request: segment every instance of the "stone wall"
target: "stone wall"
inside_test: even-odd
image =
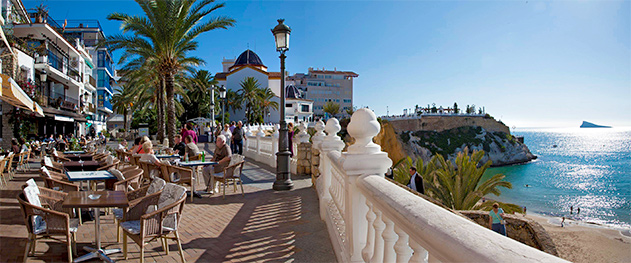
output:
[[[2,125],[1,136],[2,140],[0,143],[0,147],[4,149],[10,149],[11,145],[11,139],[14,138],[13,129],[13,125],[10,124],[8,120],[9,120],[9,116],[8,113],[15,107],[3,101],[1,102],[2,108]]]
[[[320,159],[320,151],[314,147],[312,147],[311,152],[311,161],[310,159],[311,165],[311,172],[312,184],[315,188],[316,183],[316,179],[319,177],[320,173],[319,169]]]
[[[507,236],[510,238],[553,255],[558,256],[555,244],[544,228],[535,221],[516,215],[505,214]],[[481,226],[488,228],[489,216],[487,211],[457,211],[462,215],[466,216]]]
[[[298,143],[297,174],[300,175],[311,175],[312,168],[311,170],[312,144],[310,143],[300,143],[299,145]]]
[[[397,133],[404,131],[436,131],[438,132],[455,128],[467,126],[479,126],[490,132],[502,132],[510,134],[509,127],[499,122],[492,118],[473,116],[455,116],[447,115],[443,116],[423,116],[417,119],[389,120]]]

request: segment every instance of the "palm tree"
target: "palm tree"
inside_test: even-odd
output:
[[[212,18],[204,22],[204,18],[212,12],[224,6],[224,4],[213,4],[215,0],[203,0],[197,3],[193,0],[174,0],[170,1],[150,0],[136,0],[146,16],[132,16],[120,13],[113,13],[108,16],[109,20],[121,21],[123,33],[132,33],[128,35],[119,34],[108,37],[102,45],[107,45],[112,49],[125,49],[119,63],[125,62],[128,58],[141,57],[155,65],[158,75],[165,93],[167,118],[167,132],[169,140],[172,144],[176,130],[176,107],[174,98],[177,75],[184,71],[193,72],[193,67],[204,63],[200,58],[187,55],[198,48],[198,42],[194,40],[202,33],[221,28],[225,29],[234,25],[235,21],[230,18],[221,16]]]
[[[125,138],[126,138],[129,131],[128,124],[128,117],[132,107],[135,100],[135,95],[129,85],[122,85],[117,89],[115,94],[111,98],[112,105],[114,112],[118,114],[122,114],[124,118],[124,122]]]
[[[323,107],[323,111],[327,113],[332,117],[334,117],[338,114],[340,109],[340,105],[331,101],[328,101]]]
[[[256,114],[253,110],[258,109],[260,98],[261,92],[260,85],[256,79],[252,77],[248,77],[240,83],[241,89],[237,92],[243,102],[245,102],[246,116],[248,123],[255,122],[254,117]]]
[[[426,190],[433,197],[439,200],[445,205],[456,210],[466,210],[473,209],[477,202],[484,196],[490,193],[499,196],[502,192],[497,188],[501,187],[512,188],[512,183],[505,181],[501,181],[506,177],[501,174],[497,174],[484,181],[481,181],[483,175],[487,168],[491,165],[492,161],[488,161],[479,167],[477,167],[484,155],[484,151],[473,151],[469,156],[469,151],[466,146],[463,151],[457,154],[455,161],[455,165],[450,161],[444,159],[441,155],[437,155],[438,163],[440,168],[429,174],[428,178],[424,178]]]
[[[188,85],[187,93],[192,105],[196,107],[197,117],[201,117],[203,111],[210,109],[211,99],[211,94],[209,91],[217,82],[212,75],[206,70],[200,70],[194,72],[188,80],[187,87]]]
[[[267,115],[270,111],[270,109],[277,110],[279,109],[279,102],[273,101],[272,99],[277,96],[274,93],[270,88],[260,89],[259,99],[260,99],[259,103],[260,111],[259,122],[263,122],[266,113]]]

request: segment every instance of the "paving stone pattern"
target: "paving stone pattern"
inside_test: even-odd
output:
[[[311,186],[310,177],[299,177],[294,179],[295,187],[293,191],[277,192],[270,189],[275,176],[269,167],[248,161],[244,169],[245,183],[245,198],[240,191],[235,193],[231,187],[226,189],[226,199],[218,194],[196,198],[192,204],[188,197],[180,227],[180,234],[182,245],[187,262],[336,262],[324,221],[320,221],[316,192]],[[0,190],[0,262],[22,262],[26,241],[27,233],[16,197],[25,181],[34,177],[39,185],[43,185],[33,168],[32,172],[18,173],[8,186]],[[34,256],[28,257],[27,262],[62,262],[67,261],[66,243],[49,239],[38,241]],[[166,255],[158,240],[148,245],[145,251],[145,262],[179,262],[180,258],[175,241],[169,243],[170,254]],[[122,243],[116,243],[116,229],[112,214],[101,216],[101,242],[105,248],[122,248]],[[82,246],[92,246],[94,242],[94,221],[88,221],[78,228],[77,245],[79,255],[85,254]],[[138,246],[128,238],[129,256],[127,262],[137,262],[140,254]],[[124,262],[122,253],[111,255],[114,260]],[[32,168],[40,166],[33,160]]]

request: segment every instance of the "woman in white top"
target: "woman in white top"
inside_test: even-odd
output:
[[[142,144],[142,149],[144,153],[145,154],[140,154],[141,156],[140,161],[149,162],[154,164],[159,165],[161,164],[160,160],[155,156],[154,149],[153,151],[151,140],[146,142]]]
[[[224,130],[221,131],[220,135],[224,135],[226,138],[226,139],[225,143],[229,146],[231,141],[232,135],[231,130],[230,132],[229,125],[227,124],[224,125]]]

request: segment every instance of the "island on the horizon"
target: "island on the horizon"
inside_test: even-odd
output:
[[[599,125],[585,121],[584,120],[580,127],[581,128],[613,128],[610,126],[605,126]]]

